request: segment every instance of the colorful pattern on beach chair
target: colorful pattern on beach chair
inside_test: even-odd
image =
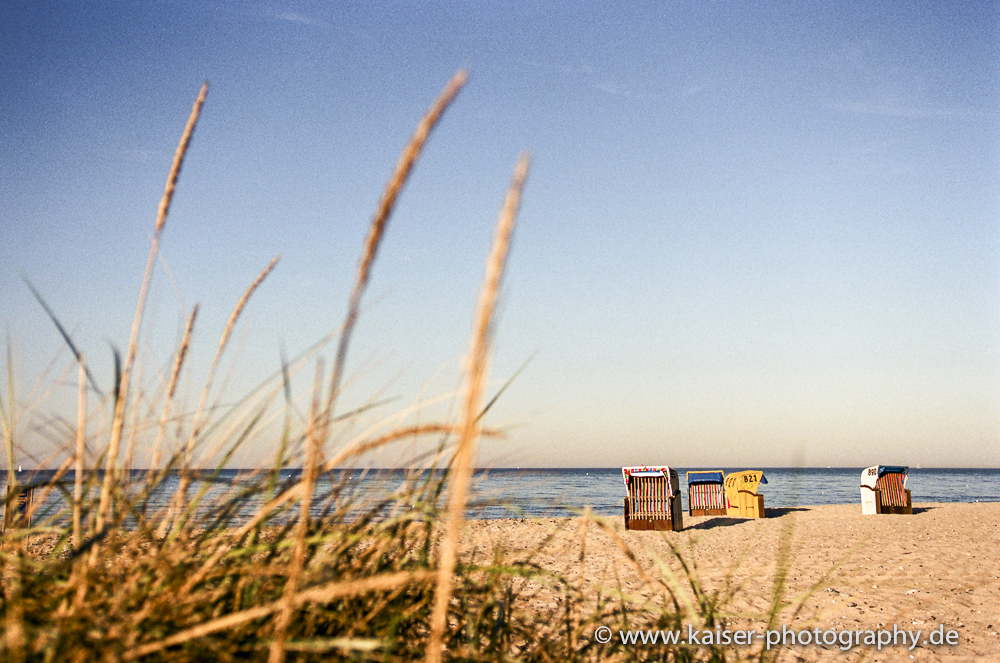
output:
[[[625,521],[626,529],[681,529],[678,482],[676,470],[666,467],[643,467],[626,467],[622,469],[627,495],[625,499]]]
[[[725,500],[724,475],[722,471],[700,471],[687,471],[688,495],[688,511],[691,516],[705,516],[726,515],[727,506]]]
[[[659,519],[670,519],[669,503],[672,493],[669,480],[661,469],[654,470],[640,470],[629,473],[626,485],[631,508],[631,514],[636,518]]]
[[[880,494],[880,498],[882,506],[897,507],[907,507],[907,502],[905,484],[905,475],[901,473],[887,473],[877,478],[876,489]]]
[[[698,484],[693,484],[689,487],[690,501],[690,507],[696,509],[725,509],[724,488],[723,484],[711,483],[702,483]]]

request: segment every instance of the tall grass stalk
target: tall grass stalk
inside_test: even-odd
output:
[[[0,429],[2,429],[3,443],[7,462],[8,478],[8,493],[16,487],[17,481],[15,470],[15,435],[17,410],[14,386],[14,369],[11,342],[9,332],[7,336],[6,353],[7,394],[8,402],[4,408],[3,398],[0,396]]]
[[[87,393],[87,378],[85,358],[80,353],[79,358],[78,396],[77,423],[75,453],[73,503],[73,537],[72,544],[74,550],[79,550],[81,542],[82,530],[81,526],[82,508],[83,471],[86,435]]]
[[[1,580],[5,600],[4,629],[4,647],[11,663],[21,663],[24,659],[25,636],[24,629],[24,614],[21,579],[24,553],[22,537],[11,537],[5,530],[0,546],[3,575]],[[14,501],[17,491],[17,476],[14,469],[15,447],[15,433],[17,422],[17,410],[14,386],[14,368],[10,339],[8,333],[7,344],[7,406],[3,407],[3,399],[0,397],[0,422],[8,465],[7,493],[4,502],[4,530],[9,523],[16,526],[17,520],[8,517],[8,511],[16,505]]]
[[[468,79],[467,71],[460,70],[452,78],[419,123],[414,133],[398,159],[396,167],[387,184],[372,220],[357,269],[355,281],[350,297],[347,313],[341,331],[334,362],[326,405],[320,427],[320,438],[326,441],[343,375],[348,347],[360,310],[361,298],[367,286],[373,264],[387,224],[399,195],[421,153],[431,131]]]
[[[495,307],[506,263],[520,200],[529,167],[529,158],[523,154],[515,167],[511,183],[497,222],[492,247],[476,312],[467,360],[467,380],[461,437],[452,463],[449,490],[449,504],[445,536],[441,546],[434,609],[431,618],[431,633],[427,649],[427,662],[434,663],[441,661],[444,634],[447,624],[447,612],[454,585],[453,574],[457,556],[459,533],[466,505],[479,434],[479,416],[483,390],[488,378],[488,357]]]
[[[301,516],[290,575],[286,590],[294,593],[300,569],[309,510],[316,473],[321,460],[322,448],[327,439],[336,401],[342,380],[348,347],[360,310],[361,299],[369,280],[372,267],[387,224],[398,197],[431,131],[467,79],[465,71],[458,71],[423,118],[401,155],[371,222],[357,270],[345,320],[342,325],[325,408],[321,414],[317,409],[318,404],[315,399],[307,434],[307,459],[303,481],[299,494]],[[285,634],[293,609],[289,597],[280,615],[277,627],[278,634],[270,649],[269,663],[280,663],[285,657]],[[314,390],[314,399],[321,393],[318,385]]]
[[[110,505],[114,471],[117,464],[132,366],[135,359],[147,296],[161,237],[182,164],[208,91],[207,81],[202,86],[197,96],[175,153],[159,205],[152,238],[131,330],[125,358],[116,390],[115,407],[107,453],[105,473],[97,516],[96,526],[99,531],[103,529]]]
[[[157,430],[150,462],[149,469],[155,471],[159,470],[161,459],[161,449],[168,422],[170,418],[173,406],[173,401],[182,367],[189,347],[194,324],[198,314],[199,306],[195,304],[187,321],[180,344],[175,354],[171,372],[165,395],[164,405],[157,426]]]
[[[306,456],[302,481],[299,518],[296,528],[294,548],[287,581],[283,591],[284,602],[276,624],[276,635],[269,652],[269,663],[280,663],[284,662],[287,630],[294,611],[294,596],[297,591],[306,552],[306,538],[309,527],[309,513],[316,481],[321,451],[317,428],[324,371],[322,358],[317,358],[312,404],[305,434],[306,442]]]
[[[124,452],[124,457],[119,475],[120,479],[127,483],[130,479],[134,452],[140,429],[140,417],[143,398],[145,394],[143,388],[140,386],[134,398],[130,399],[131,413],[127,427],[128,434]],[[137,385],[143,385],[142,372],[142,364],[135,366]]]
[[[264,280],[279,262],[281,256],[275,256],[247,288],[235,306],[228,319],[216,349],[198,404],[189,436],[184,451],[181,476],[175,499],[177,513],[183,512],[187,505],[187,493],[191,480],[191,468],[196,444],[204,423],[204,412],[217,369],[236,323],[250,298]],[[181,522],[177,521],[174,527],[176,535]],[[167,522],[171,519],[168,513]]]

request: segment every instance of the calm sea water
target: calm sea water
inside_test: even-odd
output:
[[[482,504],[476,511],[476,517],[487,518],[503,517],[517,511],[530,516],[546,515],[567,516],[589,504],[596,513],[621,516],[625,491],[620,468],[584,468],[574,469],[494,470],[482,473],[478,485],[478,496]],[[758,489],[764,495],[766,507],[787,507],[832,504],[860,504],[860,480],[862,468],[751,468],[763,470],[768,483]],[[915,502],[1000,502],[1000,469],[911,469],[907,483]],[[681,483],[683,509],[687,509],[685,472],[695,470],[722,470],[727,473],[749,468],[677,468]]]
[[[474,518],[570,516],[589,506],[598,514],[616,516],[621,514],[624,491],[620,468],[579,468],[575,469],[498,469],[477,471],[468,516]],[[785,507],[832,504],[860,504],[860,468],[763,468],[769,484],[760,486],[767,507]],[[922,502],[1000,502],[1000,469],[911,469],[907,483],[915,504]],[[343,481],[347,492],[368,503],[387,497],[401,485],[405,477],[402,471],[372,471],[366,474],[356,471],[337,471],[323,478],[317,488],[319,495],[328,492],[333,481]],[[192,492],[205,488],[210,497],[230,494],[246,485],[247,470],[223,470],[212,482],[198,481]],[[146,505],[152,513],[164,507],[177,488],[177,477],[170,477],[146,498]],[[258,494],[245,498],[233,522],[238,522],[256,510],[262,499]],[[45,501],[39,516],[54,512],[66,505],[63,494],[53,491]],[[22,472],[18,482],[44,483],[53,475],[52,471]],[[723,469],[726,473],[748,468],[678,468],[685,511],[687,507],[685,472],[696,469]],[[280,475],[283,482],[298,479],[299,470],[286,470]],[[72,472],[63,478],[66,494],[72,494]],[[6,476],[5,472],[0,484],[0,495],[5,494]],[[314,515],[321,515],[322,505],[314,507]],[[133,473],[141,483],[142,471]]]

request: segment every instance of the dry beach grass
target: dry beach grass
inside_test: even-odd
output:
[[[619,523],[584,513],[577,519],[526,521],[464,521],[471,469],[479,439],[496,433],[483,427],[493,317],[529,161],[519,160],[503,203],[469,342],[464,393],[455,419],[356,431],[350,425],[358,413],[336,411],[349,345],[367,284],[393,207],[434,126],[466,81],[460,71],[437,99],[406,146],[377,208],[362,250],[344,324],[231,408],[210,408],[215,374],[237,319],[278,259],[266,266],[236,305],[222,334],[195,409],[184,413],[174,401],[197,318],[197,307],[183,315],[186,323],[151,421],[136,421],[141,397],[133,388],[145,303],[172,195],[208,89],[202,88],[182,135],[158,212],[130,337],[112,392],[93,398],[85,361],[64,332],[79,367],[77,427],[68,434],[56,478],[35,492],[60,491],[68,507],[55,517],[7,528],[2,539],[2,659],[10,661],[430,660],[536,661],[661,660],[675,661],[812,660],[830,653],[816,648],[773,650],[672,646],[639,648],[599,642],[592,636],[598,625],[667,628],[806,623],[822,625],[962,620],[963,644],[947,654],[977,655],[996,645],[998,583],[995,565],[985,563],[998,544],[996,505],[932,505],[913,517],[860,518],[855,507],[819,507],[750,522],[695,518],[683,533],[622,532]],[[343,482],[318,490],[320,476],[383,446],[414,439],[432,440],[434,453],[413,458],[407,479],[373,504],[358,504]],[[194,467],[222,467],[277,408],[283,431],[274,441],[274,465],[242,480],[235,491],[209,500]],[[18,402],[8,343],[8,378],[0,412],[11,486],[19,441]],[[139,424],[154,432],[153,469],[139,485],[129,485],[128,468]],[[296,429],[289,377],[312,366],[315,372],[306,415]],[[144,499],[177,472],[181,483],[168,510],[152,511]],[[176,450],[164,450],[167,422],[183,431]],[[248,519],[235,516],[251,497],[262,505]],[[279,470],[301,466],[301,475],[285,481]],[[328,346],[336,349],[329,371],[320,357]],[[81,468],[71,486],[59,480],[72,467]],[[88,447],[100,461],[83,466]],[[857,650],[850,659],[871,658],[872,651]],[[61,332],[64,328],[37,294]]]
[[[599,611],[576,621],[573,632],[536,628],[550,619],[520,607],[514,581],[538,574],[532,566],[472,565],[458,555],[469,477],[479,437],[493,433],[482,428],[493,317],[528,161],[519,160],[501,212],[469,344],[464,401],[458,419],[368,430],[345,439],[358,412],[335,413],[348,347],[369,277],[394,204],[433,127],[466,80],[459,71],[433,105],[404,149],[375,213],[362,252],[344,325],[284,367],[279,376],[227,408],[210,407],[214,378],[237,318],[278,259],[266,266],[237,303],[222,334],[194,412],[177,411],[174,395],[187,357],[198,308],[184,314],[186,324],[152,422],[139,420],[140,402],[150,396],[133,387],[147,295],[174,190],[208,90],[202,86],[178,145],[159,208],[124,359],[116,358],[115,389],[108,395],[96,391],[83,357],[39,292],[35,296],[63,335],[79,366],[79,414],[54,479],[35,487],[37,505],[52,491],[61,491],[67,512],[6,527],[2,541],[3,652],[5,660],[282,660],[339,657],[385,660],[439,659],[501,660],[515,649],[524,659],[565,660],[593,657],[606,649],[578,636],[585,623],[602,617]],[[436,437],[436,453],[413,459],[410,479],[380,502],[359,507],[341,483],[317,494],[317,476],[372,450],[405,439]],[[222,468],[285,395],[283,432],[274,442],[274,467],[243,478],[235,492],[207,501],[208,482],[195,480],[195,466]],[[14,464],[20,437],[18,400],[8,342],[8,381],[1,415],[11,500],[18,491]],[[314,361],[315,375],[307,415],[299,431],[293,425],[290,377]],[[136,486],[128,471],[139,426],[156,431],[153,470]],[[174,473],[180,474],[180,484],[168,509],[152,511],[146,498]],[[158,466],[167,421],[179,428],[177,448]],[[233,517],[251,497],[263,505],[238,525]],[[328,376],[320,352],[331,343],[337,348]],[[301,476],[282,482],[279,470],[301,466]],[[78,467],[71,492],[61,479],[71,467]],[[444,463],[446,474],[422,471]],[[89,391],[98,392],[98,403],[88,403]]]

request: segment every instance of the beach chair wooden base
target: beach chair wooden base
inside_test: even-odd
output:
[[[738,495],[739,505],[728,507],[727,516],[738,518],[748,518],[752,519],[765,518],[766,514],[764,504],[764,495],[740,491]]]
[[[876,492],[876,514],[887,514],[910,515],[913,513],[911,491],[907,489],[905,492],[906,496],[906,506],[890,506],[882,504],[880,492]]]
[[[624,524],[626,530],[669,531],[681,531],[683,527],[682,513],[679,496],[669,500],[670,504],[669,513],[670,517],[657,518],[637,517],[632,517],[630,513],[629,498],[624,499]]]
[[[674,529],[672,520],[662,519],[631,519],[626,522],[626,529],[631,530],[671,531],[675,530]]]
[[[689,515],[693,517],[712,516],[723,516],[727,515],[727,509],[715,508],[717,509],[707,509],[691,508],[689,511]]]

